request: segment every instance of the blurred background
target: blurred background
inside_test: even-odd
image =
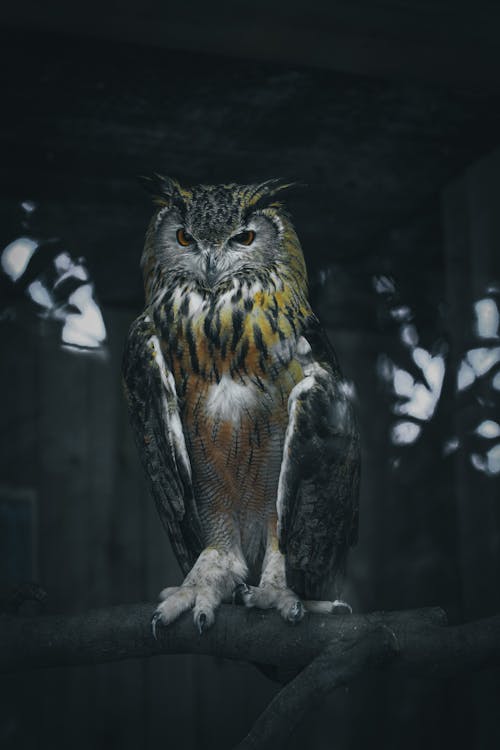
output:
[[[0,585],[4,592],[23,581],[37,581],[47,592],[46,613],[67,613],[128,602],[155,601],[159,589],[182,579],[148,494],[132,439],[120,386],[120,360],[127,328],[143,306],[139,260],[151,206],[135,177],[157,171],[187,182],[250,182],[276,176],[301,183],[287,198],[308,262],[312,302],[327,329],[355,393],[363,446],[360,540],[350,559],[345,594],[357,612],[440,605],[454,624],[500,612],[500,65],[498,4],[403,0],[338,2],[170,3],[37,3],[27,0],[1,8],[0,309],[2,432],[0,492]],[[7,749],[58,748],[232,748],[278,689],[251,666],[202,657],[174,656],[71,669],[43,670],[1,680],[0,746]],[[445,683],[375,674],[332,696],[297,729],[289,748],[500,748],[500,675],[488,671]]]

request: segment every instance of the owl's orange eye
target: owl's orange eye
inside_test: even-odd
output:
[[[182,228],[179,228],[176,233],[177,241],[181,246],[186,247],[192,244],[194,240],[192,236]]]
[[[255,238],[255,232],[251,230],[246,231],[242,232],[237,235],[233,237],[233,240],[239,244],[248,246],[252,244]]]

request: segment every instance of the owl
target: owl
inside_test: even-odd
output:
[[[236,595],[247,607],[275,608],[287,622],[297,623],[308,609],[321,609],[321,600],[337,574],[343,571],[348,550],[358,537],[359,436],[349,394],[330,343],[309,304],[305,262],[297,234],[278,194],[289,186],[274,180],[248,185],[227,184],[184,187],[175,180],[157,175],[147,181],[156,207],[148,229],[141,261],[146,299],[145,311],[133,322],[126,344],[123,366],[124,387],[139,453],[160,515],[185,578],[180,586],[163,589],[152,623],[154,635],[159,624],[167,625],[189,609],[200,633],[213,624],[218,606]]]

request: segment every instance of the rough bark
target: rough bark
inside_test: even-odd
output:
[[[241,606],[223,605],[218,612],[215,625],[200,637],[189,613],[170,626],[159,628],[157,641],[153,637],[150,623],[153,607],[147,603],[90,611],[80,615],[28,617],[8,614],[0,616],[0,673],[38,668],[96,663],[164,654],[184,653],[205,654],[275,666],[296,675],[278,694],[237,750],[276,748],[281,744],[306,711],[326,694],[340,685],[348,684],[365,671],[391,663],[391,668],[405,674],[442,678],[500,664],[500,615],[464,625],[446,627],[446,614],[439,608],[397,612],[382,612],[363,615],[326,615],[308,614],[298,626],[287,625],[275,612],[248,610]]]

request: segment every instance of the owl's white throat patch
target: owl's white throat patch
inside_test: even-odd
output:
[[[228,375],[223,375],[219,383],[211,385],[208,391],[206,406],[207,413],[213,418],[225,421],[238,422],[242,411],[250,409],[255,405],[257,396],[256,389],[253,383],[249,382],[245,384],[236,382]]]

